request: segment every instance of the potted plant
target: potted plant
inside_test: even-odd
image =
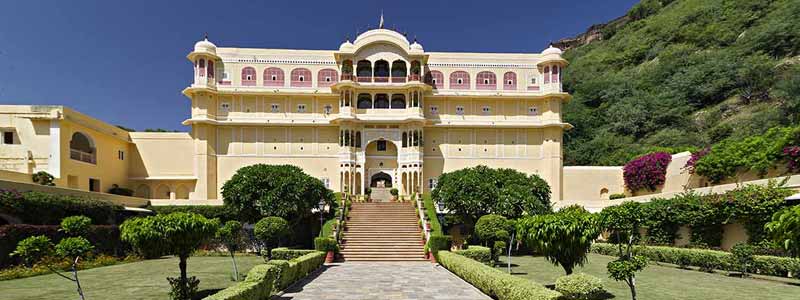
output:
[[[315,250],[320,251],[326,252],[326,256],[325,263],[334,263],[335,255],[339,248],[338,243],[334,239],[327,237],[317,237],[315,240]]]

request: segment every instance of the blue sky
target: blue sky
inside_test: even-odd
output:
[[[65,105],[110,123],[142,130],[146,128],[162,128],[174,130],[189,130],[179,123],[189,115],[189,100],[179,93],[190,83],[192,73],[191,65],[185,56],[206,31],[217,46],[317,49],[336,49],[346,36],[354,37],[356,31],[377,25],[380,12],[384,12],[387,28],[395,27],[417,38],[427,51],[512,52],[540,52],[550,42],[582,32],[590,25],[607,21],[624,14],[637,0],[469,1],[221,1],[111,1],[71,1],[1,0],[0,5],[0,85],[0,104],[44,104]]]

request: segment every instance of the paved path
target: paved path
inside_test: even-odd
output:
[[[283,295],[273,296],[271,300],[338,300],[342,299],[355,300],[379,299],[384,300],[456,300],[487,300],[491,299],[469,284],[452,274],[442,267],[426,262],[408,262],[402,263],[380,262],[349,262],[345,263],[326,265],[300,282],[288,288]]]

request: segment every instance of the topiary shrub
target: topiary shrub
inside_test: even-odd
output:
[[[304,277],[321,266],[324,262],[325,258],[325,253],[320,251],[315,251],[291,260],[271,260],[266,263],[278,267],[280,272],[279,279],[275,286],[275,290],[282,290],[289,286],[296,281]]]
[[[63,219],[60,224],[61,228],[60,230],[70,236],[83,236],[88,233],[89,227],[91,225],[91,221],[88,217],[82,216],[71,216]]]
[[[435,256],[438,251],[445,250],[449,250],[452,245],[452,237],[447,235],[431,235],[428,241],[425,246],[425,253],[431,253]]]
[[[555,283],[555,290],[563,294],[565,299],[582,300],[589,300],[599,298],[605,291],[601,279],[584,273],[578,273],[559,277]]]
[[[609,196],[609,200],[613,200],[626,198],[626,195],[623,193],[614,193],[616,194],[612,194]]]
[[[456,253],[480,262],[490,266],[494,265],[493,264],[493,258],[492,253],[490,248],[479,246],[470,246],[466,249],[460,250],[454,252]]]
[[[59,226],[47,225],[8,224],[0,227],[0,268],[18,264],[21,262],[18,257],[10,256],[17,244],[21,241],[29,237],[36,236],[44,236],[56,243],[69,236]],[[89,240],[95,248],[94,253],[115,256],[124,256],[130,251],[130,247],[121,241],[118,227],[110,225],[93,225],[88,228],[87,232],[83,236]]]
[[[755,250],[753,246],[744,243],[740,243],[732,247],[731,250],[732,257],[731,264],[734,270],[742,273],[742,277],[748,277],[753,269]]]
[[[484,246],[492,246],[495,241],[507,241],[513,229],[512,223],[506,218],[500,215],[492,214],[480,216],[475,225],[474,233],[482,243]]]
[[[281,239],[289,233],[289,225],[287,221],[279,217],[266,217],[257,222],[254,227],[254,234],[264,245],[268,254],[268,259],[271,259],[271,249],[280,244]]]
[[[54,176],[45,171],[39,171],[33,174],[32,175],[32,181],[35,183],[46,186],[56,186],[53,182],[54,178]]]
[[[334,239],[326,237],[318,237],[314,239],[315,250],[318,251],[326,252],[332,251],[335,253],[339,253],[339,247],[338,243]]]
[[[390,190],[390,194],[395,197],[399,195],[399,190],[397,188],[393,188]]]
[[[317,250],[299,249],[277,248],[271,250],[272,260],[289,260],[297,258],[303,256],[307,254],[313,253]],[[263,257],[268,257],[267,253],[266,255],[265,250],[261,252]]]
[[[666,177],[665,177],[667,168],[672,158],[670,154],[665,152],[655,152],[635,158],[623,166],[623,175],[625,184],[628,189],[633,192],[645,189],[655,191],[660,186],[664,184]]]
[[[227,222],[219,228],[216,234],[216,237],[227,249],[231,258],[233,266],[233,277],[234,281],[239,281],[239,274],[238,267],[235,260],[235,253],[243,243],[243,227],[240,222],[231,220]]]
[[[112,186],[109,190],[108,193],[113,194],[125,196],[133,196],[134,192],[132,189],[131,189],[120,187],[116,184],[112,184]]]
[[[520,240],[531,246],[538,252],[545,256],[547,260],[555,265],[560,265],[568,276],[576,266],[582,266],[587,260],[587,255],[594,240],[601,232],[596,217],[579,206],[568,206],[553,214],[541,215],[526,218],[517,222],[517,230]]]
[[[203,299],[204,300],[239,300],[268,299],[273,293],[273,288],[280,274],[280,269],[273,265],[264,264],[254,266],[247,274],[245,281],[236,284]]]

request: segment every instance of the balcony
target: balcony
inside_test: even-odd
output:
[[[71,159],[80,161],[92,164],[96,164],[96,153],[89,153],[74,149],[70,149],[70,157]]]

